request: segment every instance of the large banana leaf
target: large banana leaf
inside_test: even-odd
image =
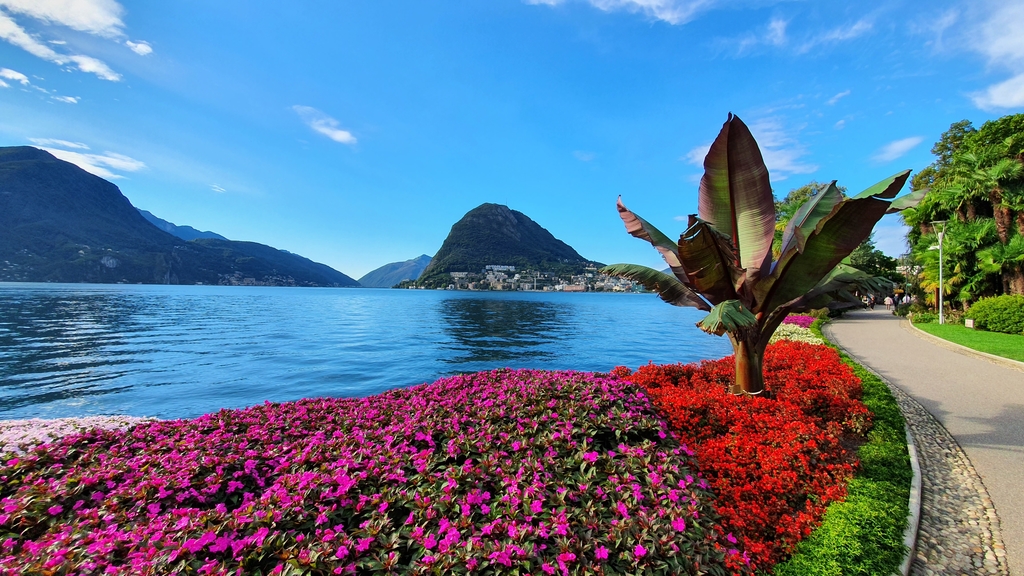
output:
[[[782,254],[769,282],[763,285],[769,288],[760,300],[763,309],[770,310],[791,302],[809,292],[840,262],[868,237],[875,224],[893,203],[889,199],[901,188],[909,176],[909,169],[882,181],[856,197],[844,200],[835,206],[829,214],[817,222],[814,231],[808,236],[802,252],[794,249]]]
[[[690,306],[705,310],[711,310],[711,306],[698,294],[674,277],[659,271],[644,266],[629,264],[614,264],[600,268],[599,272],[610,275],[622,277],[640,283],[647,289],[657,293],[662,300],[670,304],[678,306]]]
[[[831,307],[830,303],[834,301],[843,301],[860,303],[860,299],[850,294],[851,289],[867,293],[878,293],[891,291],[893,283],[887,279],[870,275],[845,263],[840,263],[810,291],[791,305],[792,311],[804,311],[816,308]]]
[[[628,233],[635,237],[649,242],[656,248],[680,282],[687,282],[686,270],[681,263],[677,253],[677,246],[670,238],[648,222],[626,208],[623,203],[620,196],[617,201],[617,207],[619,214],[625,225]]]
[[[885,214],[891,214],[896,213],[908,208],[916,207],[924,198],[929,191],[929,188],[922,188],[900,197],[894,200]]]
[[[713,304],[718,304],[724,301],[738,298],[737,294],[744,285],[745,271],[739,267],[735,250],[729,238],[704,221],[692,215],[689,218],[689,226],[680,238],[678,245],[678,255],[687,272],[688,284]]]
[[[777,267],[780,262],[791,257],[794,250],[802,253],[808,237],[815,231],[817,226],[843,199],[843,195],[835,185],[833,180],[828,186],[807,200],[800,206],[786,225],[783,235],[780,252],[780,258],[772,267]]]
[[[705,318],[698,322],[697,326],[705,332],[719,336],[728,333],[742,340],[749,334],[756,333],[758,329],[756,317],[737,300],[727,300],[716,305]]]
[[[741,120],[730,114],[704,160],[705,173],[700,182],[698,202],[698,211],[700,218],[731,238],[739,256],[740,265],[753,279],[768,275],[771,262],[771,246],[774,238],[775,208],[768,172],[758,147],[748,128]]]

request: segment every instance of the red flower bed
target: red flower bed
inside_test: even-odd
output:
[[[687,365],[646,365],[634,373],[621,366],[614,373],[644,387],[685,444],[695,448],[699,466],[717,494],[716,509],[723,518],[723,529],[742,536],[743,545],[756,566],[764,570],[789,555],[797,542],[815,528],[829,503],[844,498],[846,481],[853,473],[852,459],[839,442],[843,436],[863,433],[870,424],[870,413],[860,401],[861,384],[835,351],[824,346],[782,340],[768,347],[764,360],[765,384],[773,398],[753,398],[730,395],[727,391],[735,370],[733,357]]]

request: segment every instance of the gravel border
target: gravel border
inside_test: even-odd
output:
[[[961,447],[945,428],[916,400],[897,386],[879,376],[892,392],[903,414],[916,445],[922,473],[920,526],[908,573],[913,576],[975,576],[981,574],[1010,576],[997,513],[980,476]],[[857,357],[843,349],[852,358],[864,365]]]

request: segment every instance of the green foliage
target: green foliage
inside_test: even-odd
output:
[[[914,313],[909,316],[913,324],[921,324],[938,323],[938,317],[937,313],[927,312],[922,312],[918,313]]]
[[[898,260],[886,255],[875,247],[873,233],[850,254],[850,265],[872,276],[883,277],[895,282],[904,282],[903,276],[897,272]]]
[[[903,417],[895,400],[884,383],[873,374],[841,353],[842,358],[861,380],[864,392],[863,401],[873,413],[873,427],[868,436],[868,442],[857,451],[861,464],[857,477],[850,481],[846,500],[829,506],[822,523],[811,535],[800,543],[790,560],[774,567],[774,573],[781,576],[843,576],[852,574],[886,576],[897,571],[906,551],[903,541],[903,532],[907,524],[908,501],[912,475],[906,443]],[[816,321],[810,328],[821,337],[822,321]]]
[[[1024,295],[1004,295],[1002,296],[982,299],[972,305],[966,313],[966,317],[975,320],[975,328],[1009,334],[1024,334]]]
[[[901,304],[896,308],[895,313],[898,316],[907,316],[911,314],[915,314],[924,313],[929,311],[928,307],[918,302],[907,304]]]

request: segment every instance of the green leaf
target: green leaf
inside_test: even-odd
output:
[[[903,210],[916,207],[922,201],[929,191],[929,188],[923,188],[911,192],[894,200],[885,214],[891,214],[903,211]]]
[[[737,300],[727,300],[716,305],[707,316],[696,324],[703,331],[720,336],[726,333],[732,334],[744,339],[746,334],[758,330],[756,317]]]
[[[778,263],[772,271],[772,279],[765,294],[759,299],[762,310],[771,310],[791,302],[803,296],[811,290],[846,257],[869,236],[874,226],[893,202],[880,196],[887,195],[891,198],[906,181],[910,171],[905,171],[872,187],[867,190],[882,190],[882,193],[844,200],[835,206],[830,213],[819,221],[805,243],[803,251],[792,250],[781,255]]]
[[[874,198],[885,199],[891,199],[895,197],[909,177],[911,170],[905,170],[887,178],[866,189],[852,198],[857,199]]]
[[[659,271],[644,266],[629,264],[614,264],[600,268],[599,272],[613,276],[617,276],[641,283],[647,289],[655,292],[667,303],[678,306],[691,306],[704,310],[711,310],[711,306],[695,292],[674,277]]]
[[[738,298],[737,293],[743,285],[745,276],[744,270],[739,267],[735,250],[729,238],[703,220],[691,215],[689,219],[689,226],[680,238],[678,245],[679,258],[687,272],[688,285],[701,294],[713,304]]]
[[[748,128],[741,120],[731,114],[710,149],[704,161],[705,173],[700,183],[698,202],[698,210],[700,218],[730,237],[739,255],[740,267],[746,269],[748,276],[759,278],[768,274],[771,261],[771,247],[774,236],[775,208],[768,172],[758,147]]]
[[[625,225],[628,233],[637,238],[648,241],[657,249],[678,279],[682,282],[687,282],[686,272],[677,255],[677,246],[671,239],[645,220],[629,210],[624,205],[620,196],[617,201],[617,207],[619,214]]]
[[[844,198],[833,180],[828,186],[804,202],[797,210],[787,224],[783,236],[779,261],[786,259],[795,250],[802,253],[808,237],[815,231],[820,222],[831,213],[834,209]]]

